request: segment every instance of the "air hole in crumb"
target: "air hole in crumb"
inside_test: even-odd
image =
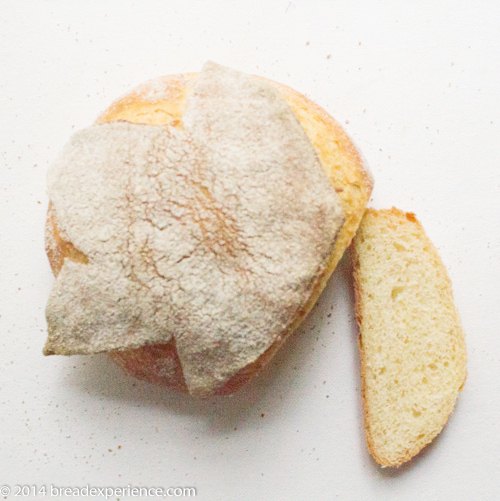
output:
[[[421,434],[417,436],[417,439],[420,440],[424,437],[424,434]]]
[[[423,383],[426,384],[428,383],[428,381],[426,377],[425,376],[422,380]]]
[[[437,365],[434,363],[432,363],[427,366],[432,370],[437,370]]]
[[[391,296],[391,297],[394,301],[400,293],[404,290],[404,286],[397,286],[392,289]]]
[[[445,361],[443,365],[446,367],[450,366],[449,365],[449,362],[447,361]]]
[[[416,410],[417,409],[412,408],[412,412],[414,417],[419,417],[421,414],[422,413]]]
[[[399,251],[402,251],[407,250],[405,249],[407,248],[402,245],[396,242],[393,243],[393,244],[395,248]]]

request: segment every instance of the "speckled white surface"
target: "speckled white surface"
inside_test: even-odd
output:
[[[499,3],[491,1],[478,3],[434,2],[356,2],[254,1],[39,2],[6,0],[0,4],[0,176],[0,485],[11,485],[14,500],[15,485],[98,486],[194,486],[201,501],[266,500],[499,500],[500,446],[500,339],[498,335],[500,291],[500,122]],[[73,132],[88,126],[113,100],[141,82],[162,74],[195,71],[208,59],[282,82],[308,95],[344,124],[367,158],[376,180],[372,205],[380,208],[394,206],[415,212],[447,264],[468,341],[468,381],[444,433],[414,461],[397,471],[379,469],[367,453],[363,434],[356,339],[349,266],[344,258],[310,317],[259,378],[232,398],[198,402],[129,378],[103,356],[44,358],[41,353],[46,334],[44,308],[53,280],[43,247],[47,168]]]

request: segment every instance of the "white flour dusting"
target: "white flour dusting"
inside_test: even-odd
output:
[[[183,118],[184,131],[166,127],[114,123],[98,124],[75,134],[48,173],[49,193],[62,234],[90,259],[87,265],[67,260],[57,278],[47,308],[49,335],[45,349],[46,354],[85,354],[168,342],[174,335],[186,383],[192,395],[207,395],[257,358],[284,333],[310,295],[327,262],[344,219],[339,200],[295,114],[278,91],[263,80],[208,62],[198,77]]]

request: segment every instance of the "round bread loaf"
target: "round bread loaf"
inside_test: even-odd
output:
[[[335,245],[323,274],[316,282],[309,297],[295,314],[286,331],[256,360],[245,367],[223,384],[215,389],[211,394],[226,395],[235,392],[264,366],[274,355],[285,340],[299,325],[316,302],[327,281],[356,232],[372,190],[373,184],[372,178],[361,155],[340,125],[322,109],[306,97],[284,85],[265,80],[279,90],[297,116],[337,194],[344,214],[345,220],[336,238]],[[140,86],[113,104],[98,118],[97,123],[114,122],[124,122],[147,125],[166,125],[183,130],[183,116],[191,92],[197,79],[197,72],[157,78]],[[110,351],[109,356],[127,372],[137,378],[189,393],[185,380],[174,337],[168,343],[143,346],[139,348]],[[49,203],[47,222],[47,252],[54,275],[58,275],[66,259],[79,263],[88,263],[88,257],[63,238],[59,229],[56,212]]]

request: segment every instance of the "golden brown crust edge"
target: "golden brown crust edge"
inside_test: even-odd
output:
[[[365,434],[368,450],[377,463],[384,467],[399,467],[410,460],[421,452],[442,430],[446,424],[455,407],[452,408],[449,414],[444,415],[437,432],[426,441],[414,450],[410,451],[396,462],[391,461],[383,456],[379,455],[373,438],[371,432],[371,425],[368,407],[365,394],[366,390],[366,356],[363,348],[361,328],[362,320],[361,287],[359,277],[359,259],[356,250],[356,245],[351,245],[351,256],[353,267],[353,280],[355,300],[355,317],[360,330],[358,337],[358,342],[360,358],[361,393],[363,408],[363,415]],[[363,217],[391,215],[406,219],[423,229],[422,225],[414,213],[408,212],[393,207],[390,209],[383,209],[379,210],[371,208],[367,208]],[[461,392],[464,387],[467,375],[467,371],[465,368],[465,377],[459,389]],[[438,251],[429,239],[429,242],[441,261]],[[451,289],[451,281],[448,276],[448,281]]]
[[[306,97],[286,86],[267,80],[281,91],[296,114],[309,137],[339,197],[346,219],[336,241],[334,249],[325,272],[316,285],[310,298],[285,334],[254,362],[246,367],[219,389],[215,394],[230,394],[237,390],[267,363],[293,331],[297,328],[314,305],[341,257],[353,238],[362,217],[373,187],[373,180],[366,164],[351,140],[339,124],[322,109]],[[161,77],[161,84],[168,92],[168,100],[161,93],[155,95],[146,83],[111,105],[98,119],[97,123],[119,121],[150,125],[167,125],[182,128],[182,116],[186,107],[187,99],[197,77],[196,73]],[[117,364],[136,377],[155,383],[169,386],[181,391],[187,391],[181,371],[175,371],[174,379],[157,377],[151,364],[155,356],[164,356],[179,362],[174,344],[163,345],[163,350],[148,346],[134,350],[115,352],[109,354]],[[86,257],[60,236],[54,211],[49,203],[47,222],[47,252],[53,271],[56,277],[62,266],[65,258],[80,262],[86,262]],[[158,86],[158,78],[153,85]],[[149,369],[144,364],[150,364]]]

